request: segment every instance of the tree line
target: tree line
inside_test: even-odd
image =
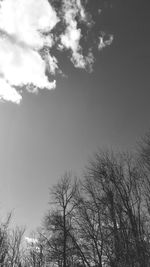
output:
[[[9,231],[9,227],[10,215],[7,221],[0,226],[0,266],[23,267],[46,267],[50,266],[63,267],[146,267],[150,266],[150,134],[147,134],[139,145],[137,153],[131,155],[127,153],[99,152],[94,155],[92,160],[87,164],[82,179],[72,177],[71,173],[67,172],[63,175],[56,185],[50,189],[49,209],[46,213],[39,228],[36,232],[36,238],[32,238],[26,247],[23,243],[24,229],[20,228]]]

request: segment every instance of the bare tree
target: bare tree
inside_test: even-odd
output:
[[[8,239],[8,231],[10,222],[12,215],[13,214],[9,213],[5,222],[2,222],[0,226],[0,266],[6,266],[8,259],[8,252],[9,248]]]
[[[14,230],[13,228],[9,234],[8,242],[8,260],[9,262],[11,267],[19,266],[20,263],[21,265],[21,260],[22,254],[21,256],[22,245],[22,241],[25,230],[25,228],[21,228],[17,227]]]
[[[79,184],[74,180],[72,181],[70,174],[66,173],[56,185],[51,188],[50,195],[50,209],[44,218],[42,231],[41,229],[39,243],[41,245],[43,258],[45,263],[53,263],[60,267],[116,267],[148,267],[150,264],[150,211],[150,186],[148,169],[144,172],[143,163],[139,162],[135,156],[133,157],[128,154],[123,154],[115,155],[112,153],[100,153],[96,154],[92,161],[88,164],[84,177]]]
[[[135,163],[132,158],[127,155],[121,155],[116,158],[113,154],[103,153],[98,153],[93,161],[89,164],[86,176],[86,184],[91,185],[87,187],[90,193],[96,199],[96,203],[99,203],[100,212],[102,229],[103,245],[103,253],[105,250],[105,256],[110,266],[114,267],[127,266],[135,266],[136,264],[141,267],[143,266],[147,266],[147,253],[144,238],[144,221],[142,211],[143,204],[142,197],[142,193],[140,189],[141,181],[141,173],[138,167]],[[99,194],[95,194],[91,189],[92,187],[92,183],[96,183],[96,187],[99,191]]]
[[[74,220],[74,241],[81,259],[84,266],[93,266],[102,267],[103,244],[103,233],[102,229],[103,227],[102,216],[102,212],[100,204],[97,200],[97,188],[95,183],[89,179],[85,179],[82,183],[81,190],[76,196],[77,205],[76,206]]]
[[[74,201],[74,197],[76,193],[77,189],[77,184],[76,179],[72,181],[70,173],[65,173],[65,174],[55,186],[50,190],[50,194],[51,198],[50,203],[54,208],[55,206],[55,212],[54,210],[50,212],[45,216],[44,223],[44,227],[47,232],[45,236],[46,240],[47,238],[47,243],[52,252],[53,258],[57,259],[58,263],[58,266],[62,266],[65,267],[69,266],[69,258],[71,254],[71,251],[70,247],[72,246],[71,241],[72,243],[69,233],[71,231],[72,225],[72,218],[74,209],[76,204]],[[48,236],[48,231],[50,234],[50,239]]]
[[[150,132],[148,132],[141,140],[139,143],[138,150],[138,151],[140,155],[140,161],[139,161],[142,166],[146,172],[147,171],[149,174],[150,170]]]

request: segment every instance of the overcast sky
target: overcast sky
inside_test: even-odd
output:
[[[150,5],[148,0],[125,0],[107,1],[101,6],[99,0],[89,0],[89,12],[93,14],[94,28],[88,40],[89,48],[94,47],[93,53],[84,44],[82,49],[78,46],[81,36],[74,22],[70,30],[68,23],[68,9],[64,9],[65,28],[58,39],[51,35],[48,41],[36,35],[36,27],[29,33],[34,34],[34,44],[31,36],[21,34],[20,28],[10,28],[5,22],[4,17],[10,15],[13,9],[6,8],[5,12],[1,8],[0,19],[2,23],[1,34],[0,45],[1,51],[0,55],[1,63],[3,56],[7,59],[5,64],[0,63],[0,87],[5,89],[0,89],[0,168],[1,172],[0,179],[0,214],[6,214],[9,210],[14,210],[14,221],[20,225],[27,225],[30,230],[38,226],[44,213],[48,209],[49,187],[56,182],[67,169],[80,174],[88,160],[98,148],[112,148],[116,150],[133,150],[141,136],[150,128],[150,38]],[[50,8],[48,15],[52,14],[53,24],[45,16],[38,25],[47,35],[47,26],[49,25],[48,31],[52,30],[58,23],[62,25],[56,7],[56,12]],[[87,23],[88,30],[83,29],[84,33],[90,32],[92,22],[87,19],[83,9],[80,16],[84,27]],[[45,62],[39,55],[39,51],[43,49],[45,42],[49,42],[50,55],[44,54]],[[75,31],[77,41],[70,45],[71,41],[71,30]],[[44,73],[44,68],[50,59],[48,77]],[[42,84],[53,90],[41,90],[37,93],[37,87],[42,89]],[[27,59],[27,66],[20,60]],[[30,75],[31,69],[35,73],[34,77]],[[29,88],[28,83],[32,83],[34,88]],[[24,72],[28,73],[25,77],[20,75]],[[11,58],[6,54],[11,50]],[[103,7],[99,12],[97,7]],[[36,69],[37,61],[40,67]],[[83,57],[86,48],[87,54]],[[15,62],[11,62],[14,56]],[[54,50],[55,55],[51,55]]]

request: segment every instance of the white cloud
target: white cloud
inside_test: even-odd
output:
[[[56,86],[56,80],[49,81],[49,77],[46,75],[48,71],[51,77],[55,76],[58,70],[61,74],[57,58],[53,55],[54,51],[51,47],[59,48],[60,51],[67,50],[71,53],[70,59],[76,68],[89,69],[91,72],[94,61],[94,58],[92,50],[88,49],[86,54],[81,44],[81,40],[84,36],[80,26],[83,22],[88,28],[90,24],[90,17],[82,4],[81,0],[62,0],[61,12],[59,12],[59,16],[48,0],[4,0],[0,2],[0,100],[10,101],[19,104],[22,98],[20,89],[25,89],[30,92],[36,92],[40,89],[54,89]],[[111,44],[113,38],[111,35],[109,40],[104,41],[103,36],[99,38],[98,50],[100,50],[104,47]],[[61,24],[59,31],[57,33],[56,25],[60,22]]]
[[[73,1],[67,0],[63,0],[64,6],[64,18],[66,25],[66,29],[64,33],[60,36],[61,40],[62,48],[69,49],[71,50],[72,56],[71,55],[71,60],[77,68],[86,68],[88,64],[92,65],[93,61],[91,55],[91,53],[89,54],[90,56],[83,56],[82,49],[80,45],[80,41],[82,37],[81,30],[78,26],[77,24],[76,17],[78,16],[80,20],[86,21],[87,20],[86,15],[86,13],[82,5],[80,0],[71,0]]]
[[[42,52],[42,56],[46,64],[46,68],[50,74],[51,73],[53,75],[57,74],[56,73],[57,68],[58,70],[58,62],[55,56],[52,56],[49,51],[49,49],[45,48],[44,48]]]
[[[105,33],[102,33],[100,37],[99,36],[98,50],[101,50],[107,46],[111,45],[113,41],[114,38],[113,35],[108,35],[106,40],[106,38]]]
[[[40,88],[46,88],[51,89],[51,82],[50,84],[47,77],[45,74],[45,62],[37,52],[37,51],[33,50],[29,47],[23,47],[9,41],[10,40],[4,41],[6,40],[2,39],[0,41],[0,69],[1,73],[4,77],[9,83],[9,84],[17,86],[21,85],[32,84]]]
[[[0,18],[0,27],[6,32],[10,35],[16,36],[16,39],[28,45],[38,49],[43,47],[44,38],[40,32],[47,32],[52,30],[55,26],[59,20],[54,9],[50,5],[47,0],[5,0],[1,3]]]
[[[87,69],[90,72],[92,72],[93,69],[94,57],[92,53],[93,52],[89,52],[87,56],[83,56],[82,54],[77,52],[78,53],[73,53],[72,61],[73,61],[75,67],[83,69]]]
[[[40,56],[39,52],[45,45],[49,47],[53,46],[53,40],[51,36],[44,37],[44,34],[53,29],[59,20],[54,9],[49,4],[47,0],[6,0],[1,3],[0,14],[0,25],[1,29],[0,48],[0,75],[2,76],[0,84],[0,98],[6,100],[13,101],[11,102],[19,103],[21,99],[21,96],[13,86],[26,86],[27,90],[31,87],[35,88],[44,89],[42,88],[53,89],[56,85],[56,81],[49,82],[48,78],[45,73],[46,71],[46,61]],[[51,62],[51,71],[54,72],[57,67],[57,63],[52,57]]]
[[[4,79],[0,78],[0,99],[2,100],[9,101],[19,104],[22,98],[22,96],[11,86],[7,83]]]

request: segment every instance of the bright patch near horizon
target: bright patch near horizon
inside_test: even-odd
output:
[[[48,1],[49,0],[3,0],[0,4],[0,100],[9,101],[19,104],[22,98],[22,90],[25,89],[30,92],[35,92],[39,89],[53,89],[56,87],[56,83],[55,79],[50,82],[49,78],[54,76],[57,70],[59,70],[57,58],[52,54],[51,49],[53,46],[60,51],[66,50],[70,51],[70,58],[75,67],[86,69],[87,65],[91,71],[94,60],[93,53],[89,50],[86,55],[83,55],[83,50],[80,43],[82,36],[82,31],[78,24],[79,21],[88,27],[90,22],[89,22],[87,14],[80,0],[62,0],[61,10],[59,18],[56,11]],[[59,37],[55,30],[56,26],[60,22],[65,28],[59,33]],[[50,75],[45,75],[48,71]]]
[[[25,237],[26,242],[29,244],[35,244],[39,241],[35,238]]]

